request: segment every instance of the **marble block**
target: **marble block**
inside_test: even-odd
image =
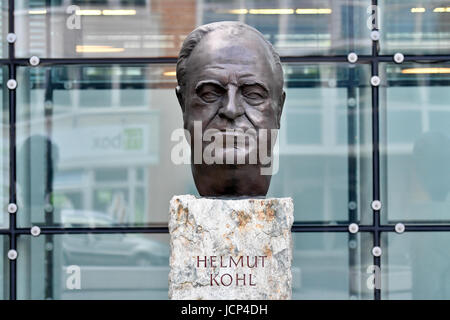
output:
[[[169,298],[178,300],[183,299],[237,299],[241,300],[262,299],[292,299],[292,275],[291,271],[292,251],[291,227],[293,222],[293,200],[289,198],[233,199],[200,198],[190,195],[181,195],[172,197],[170,205],[169,229],[171,237],[170,243],[171,249],[169,283]]]

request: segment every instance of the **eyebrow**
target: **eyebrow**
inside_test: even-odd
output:
[[[198,91],[202,86],[210,84],[211,85],[215,85],[220,87],[224,89],[226,89],[224,85],[218,81],[214,80],[203,80],[198,82],[195,87],[195,91]]]
[[[202,80],[197,83],[195,87],[195,91],[198,91],[202,86],[210,84],[210,85],[214,85],[218,86],[223,89],[226,90],[226,86],[224,86],[221,82],[214,80]],[[238,84],[240,86],[244,85],[245,86],[250,86],[255,85],[260,87],[269,94],[269,91],[267,87],[264,83],[258,81],[250,80],[246,80],[248,81],[243,81]]]

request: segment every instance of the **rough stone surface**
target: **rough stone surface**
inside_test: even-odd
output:
[[[291,299],[292,291],[292,276],[291,272],[292,250],[291,228],[293,221],[293,202],[291,198],[253,199],[228,200],[207,198],[197,198],[191,195],[173,196],[170,202],[170,212],[169,229],[171,236],[171,250],[169,282],[169,299],[176,299]]]

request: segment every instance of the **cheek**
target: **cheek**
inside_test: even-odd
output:
[[[257,128],[261,128],[274,129],[277,127],[277,123],[276,114],[272,105],[272,102],[269,100],[260,105],[254,106],[250,105],[246,105],[246,113],[250,120],[254,123]]]
[[[204,129],[210,121],[214,118],[218,111],[219,107],[219,103],[214,103],[208,104],[203,101],[197,97],[193,97],[187,102],[186,106],[184,118],[185,123],[185,127],[189,130],[194,127],[194,121],[202,121],[202,128]]]

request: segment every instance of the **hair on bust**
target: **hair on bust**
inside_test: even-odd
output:
[[[252,27],[243,23],[236,21],[222,21],[220,22],[216,22],[200,26],[194,30],[187,36],[182,45],[179,55],[176,68],[176,73],[178,85],[179,87],[183,87],[186,83],[185,78],[188,59],[195,48],[205,36],[214,31],[219,30],[225,30],[229,31],[230,37],[234,36],[238,36],[245,32],[254,32],[263,42],[269,50],[271,54],[275,67],[278,69],[276,73],[281,75],[280,79],[281,83],[281,89],[283,86],[283,70],[281,64],[280,57],[271,44],[259,31]]]

